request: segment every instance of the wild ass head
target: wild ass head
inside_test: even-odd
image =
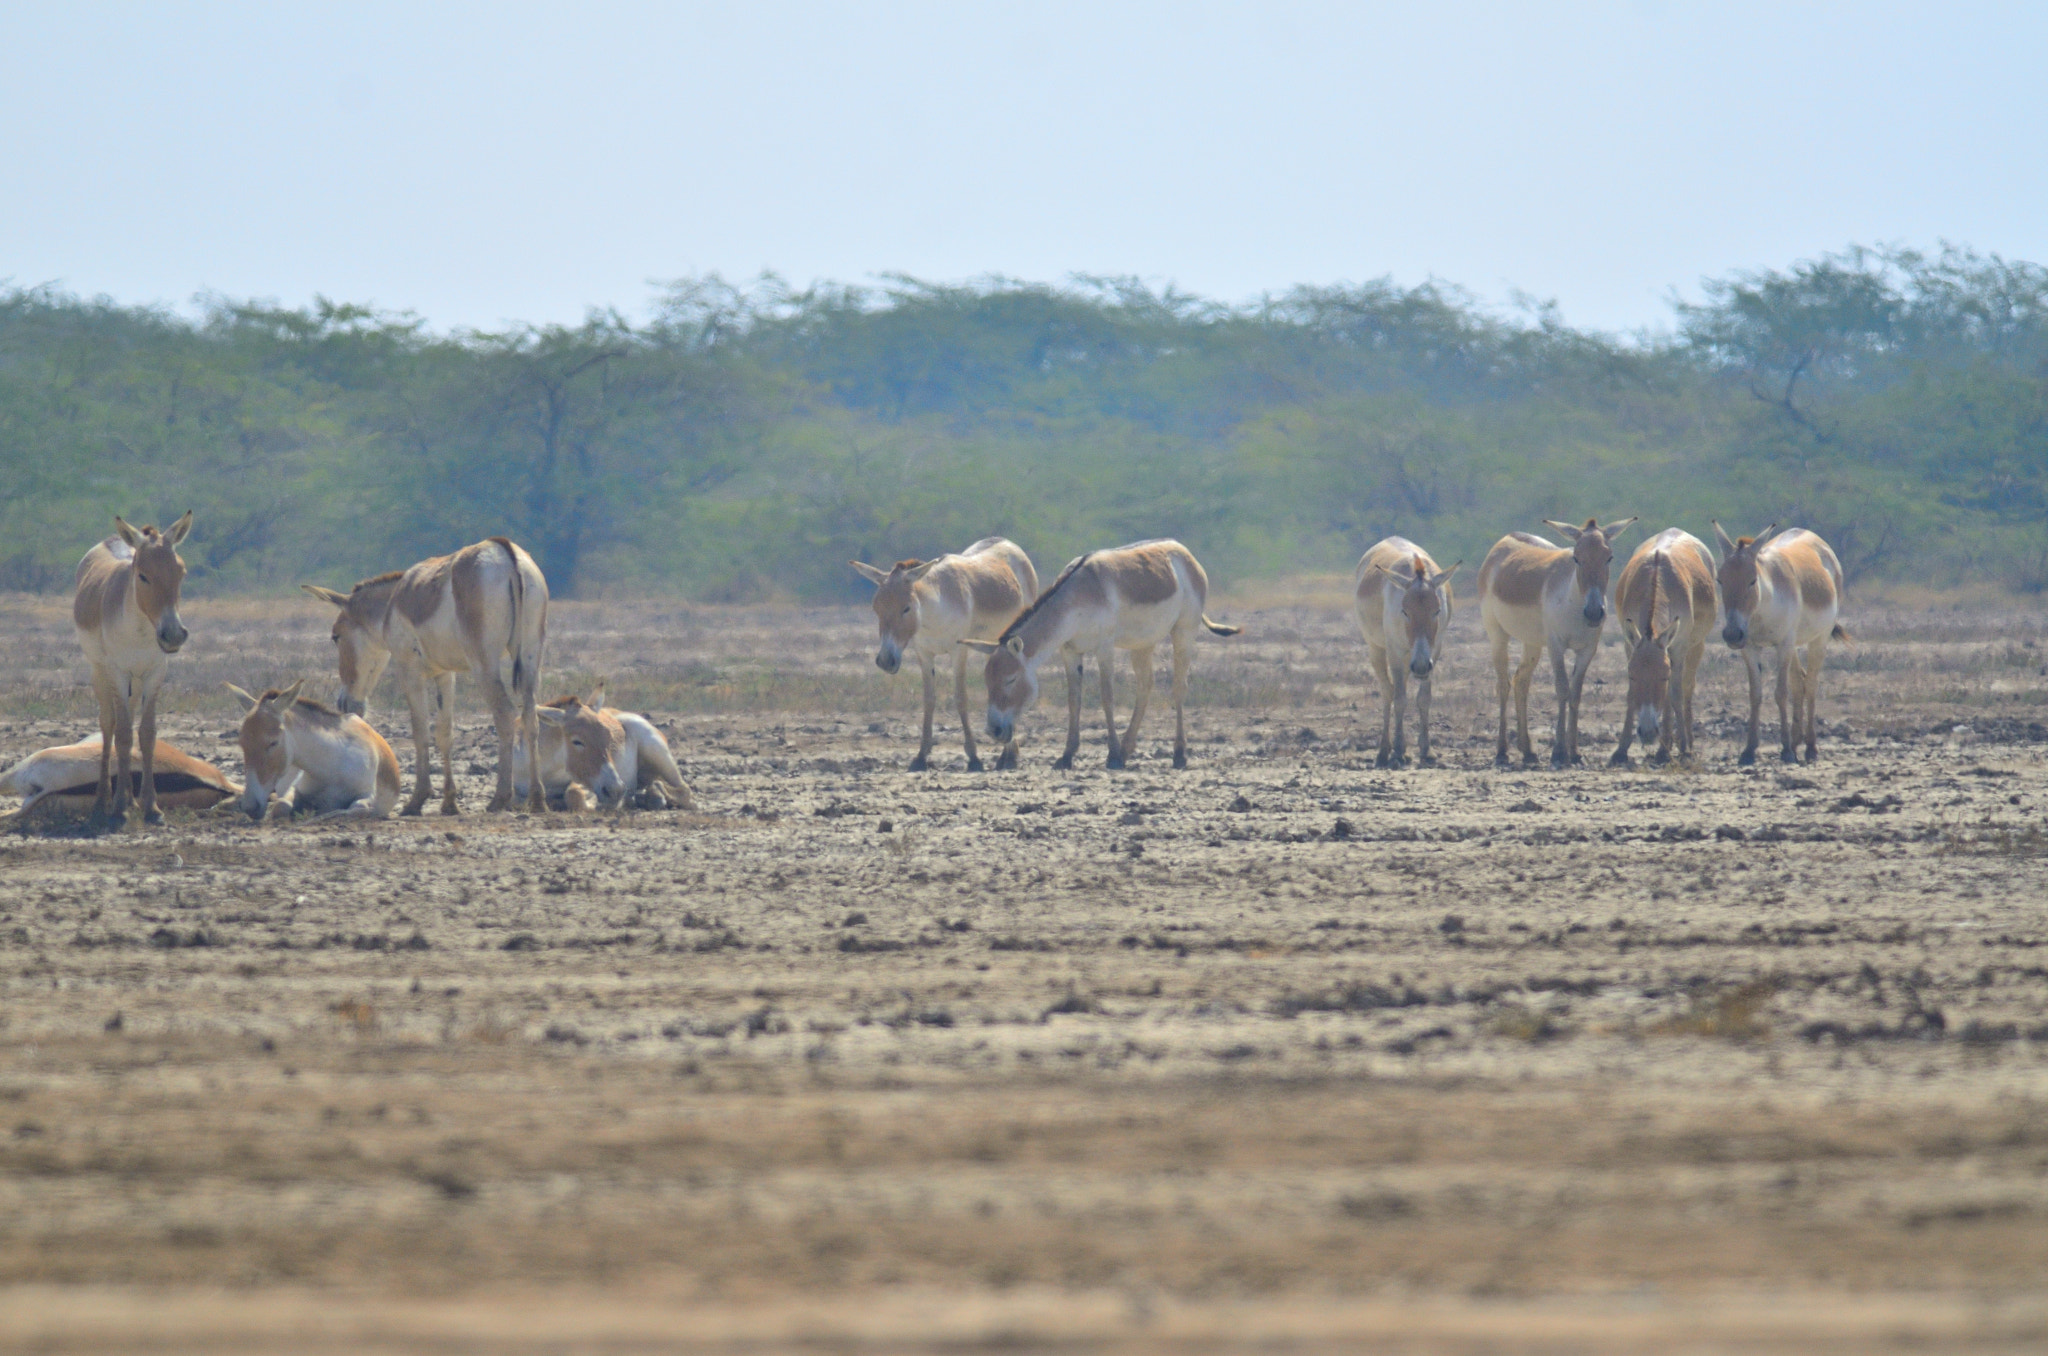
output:
[[[900,560],[889,571],[858,561],[848,562],[854,569],[877,586],[872,605],[878,621],[879,645],[875,662],[887,674],[899,672],[903,652],[916,636],[920,626],[919,600],[915,586],[931,569],[936,561]]]
[[[1638,519],[1633,516],[1604,525],[1589,517],[1583,526],[1575,526],[1554,520],[1545,520],[1546,524],[1561,532],[1571,540],[1576,584],[1586,597],[1582,616],[1588,626],[1600,626],[1604,621],[1611,563],[1613,558],[1612,542],[1621,531]]]
[[[285,720],[305,683],[303,679],[284,690],[271,689],[257,697],[231,683],[225,685],[245,704],[246,712],[238,735],[246,773],[242,807],[252,820],[263,820],[271,802],[283,791],[292,764]]]
[[[1401,606],[1404,629],[1409,645],[1409,670],[1416,678],[1427,678],[1433,670],[1441,629],[1450,612],[1449,579],[1461,565],[1462,560],[1446,570],[1432,571],[1426,559],[1418,554],[1404,572],[1380,566],[1380,571],[1404,585]]]
[[[983,675],[988,699],[986,727],[989,737],[1006,743],[1012,738],[1017,720],[1037,700],[1039,693],[1038,664],[1026,657],[1022,636],[1011,634],[996,642],[973,639],[964,640],[959,643],[988,656]]]
[[[558,699],[537,709],[543,740],[558,737],[562,740],[571,786],[587,788],[602,809],[617,809],[623,804],[627,789],[616,762],[627,741],[621,722],[604,709],[605,689],[601,683],[587,700],[574,696]]]
[[[189,532],[193,515],[190,509],[167,530],[160,533],[153,525],[136,529],[117,515],[114,520],[120,535],[132,552],[134,601],[139,610],[153,624],[157,644],[164,653],[176,654],[190,636],[177,615],[181,588],[187,569],[175,550]]]
[[[335,646],[341,687],[334,699],[334,707],[345,714],[367,714],[367,698],[375,689],[391,657],[382,637],[382,623],[392,587],[401,576],[393,573],[360,582],[347,594],[308,583],[300,586],[305,593],[336,606],[339,611],[330,633]]]
[[[1723,639],[1731,649],[1740,650],[1747,644],[1751,618],[1759,600],[1758,575],[1758,554],[1761,548],[1777,531],[1777,523],[1772,524],[1754,537],[1731,538],[1715,520],[1713,525],[1722,556],[1717,572],[1725,613]]]
[[[1660,633],[1656,630],[1663,557],[1660,551],[1649,562],[1651,586],[1643,624],[1625,616],[1621,624],[1628,655],[1628,709],[1636,722],[1638,738],[1646,744],[1658,738],[1663,709],[1670,692],[1671,663],[1668,651],[1678,631],[1673,624]]]

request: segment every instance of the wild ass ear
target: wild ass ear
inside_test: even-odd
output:
[[[1623,618],[1621,625],[1621,629],[1626,649],[1631,653],[1639,646],[1641,639],[1641,631],[1631,619]]]
[[[1611,541],[1617,534],[1639,520],[1639,516],[1632,516],[1602,526],[1599,530],[1607,538]]]
[[[1562,533],[1570,540],[1575,541],[1580,537],[1582,529],[1575,525],[1556,520],[1544,519],[1544,524]]]
[[[1762,545],[1778,532],[1779,524],[1774,521],[1753,538],[1751,550],[1760,549]]]
[[[590,695],[583,699],[584,706],[592,711],[601,711],[606,705],[608,678],[598,681],[591,691]]]
[[[979,639],[961,639],[958,644],[985,655],[992,655],[1000,646],[998,642]]]
[[[1453,574],[1459,569],[1463,562],[1460,560],[1447,569],[1439,571],[1429,577],[1427,581],[1430,587],[1440,589],[1445,585]]]
[[[1667,655],[1676,637],[1678,628],[1674,625],[1667,627],[1666,631],[1654,638]]]
[[[114,518],[118,533],[126,544],[133,548],[138,548],[144,539],[141,532],[127,523],[118,513]]]
[[[899,564],[897,568],[902,572],[904,578],[909,581],[914,582],[922,578],[938,563],[936,559],[910,564]]]
[[[260,704],[260,699],[231,682],[223,684],[241,700],[246,704],[247,708],[252,710]]]
[[[290,710],[304,686],[305,680],[301,679],[268,700],[264,704],[269,711],[278,715]]]
[[[1736,543],[1722,527],[1717,520],[1710,520],[1720,549],[1724,556],[1732,554],[1736,551],[1737,547]]]
[[[559,729],[564,725],[568,714],[563,707],[551,706],[536,706],[536,716],[539,724],[551,728]]]
[[[878,586],[887,580],[889,572],[860,561],[849,561],[849,565],[863,577]]]
[[[348,595],[313,584],[300,584],[300,590],[317,599],[345,609],[349,601]]]
[[[1011,654],[1022,657],[1024,650],[1021,636],[1012,636],[1002,643]]]
[[[176,547],[185,539],[191,527],[194,512],[189,509],[165,532],[165,538],[172,547]]]

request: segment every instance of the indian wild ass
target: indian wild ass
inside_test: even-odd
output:
[[[1429,724],[1432,678],[1443,626],[1449,622],[1454,602],[1448,580],[1462,562],[1440,571],[1426,551],[1397,535],[1378,542],[1363,555],[1354,576],[1354,602],[1371,663],[1382,687],[1382,725],[1375,765],[1399,767],[1406,764],[1405,722],[1408,675],[1417,679],[1418,761],[1431,765]],[[1406,654],[1406,665],[1393,665],[1389,653],[1397,644]]]
[[[880,638],[875,662],[886,674],[898,673],[905,651],[913,653],[923,672],[924,702],[920,750],[908,767],[919,772],[929,767],[936,699],[935,664],[941,655],[951,656],[968,770],[981,771],[965,690],[967,658],[959,643],[969,639],[994,640],[1037,595],[1037,574],[1024,550],[1002,537],[988,537],[957,553],[950,553],[930,561],[902,560],[887,571],[856,560],[848,564],[877,587],[873,602]],[[1013,740],[1005,745],[997,767],[1014,767],[1017,757]]]
[[[443,814],[458,811],[452,761],[452,709],[456,675],[475,673],[491,711],[500,746],[497,785],[488,809],[503,810],[513,803],[513,765],[516,749],[538,745],[537,692],[546,631],[548,591],[544,575],[527,552],[506,538],[490,538],[451,555],[423,561],[407,569],[360,582],[346,595],[311,584],[301,588],[340,609],[332,630],[342,687],[335,704],[344,711],[363,712],[387,664],[394,662],[411,714],[418,761],[416,786],[402,813],[419,814],[431,792],[428,713],[430,679],[438,690],[438,711],[433,730],[444,770]],[[546,808],[539,783],[530,786],[530,809]],[[500,672],[500,659],[510,655],[510,690]]]
[[[643,716],[605,706],[605,685],[599,684],[588,698],[564,697],[540,707],[540,754],[543,790],[551,806],[559,802],[564,809],[607,808],[693,808],[693,798],[660,731]],[[515,796],[527,795],[527,764],[522,750],[515,765]]]
[[[1530,740],[1528,706],[1530,682],[1539,656],[1546,647],[1551,657],[1558,707],[1551,761],[1555,768],[1578,762],[1578,716],[1585,673],[1597,650],[1605,617],[1613,537],[1637,519],[1630,517],[1602,526],[1590,517],[1582,527],[1545,519],[1573,542],[1568,548],[1528,533],[1512,532],[1493,545],[1482,565],[1478,579],[1481,619],[1492,645],[1499,706],[1496,764],[1508,766],[1509,644],[1518,640],[1523,646],[1522,661],[1513,678],[1520,750],[1525,766],[1537,762]]]
[[[1759,741],[1761,704],[1761,648],[1775,647],[1782,762],[1798,762],[1797,746],[1803,734],[1807,761],[1817,758],[1815,704],[1825,652],[1829,639],[1852,639],[1837,621],[1845,582],[1835,553],[1819,535],[1804,529],[1789,529],[1774,536],[1776,523],[1756,536],[1732,540],[1716,521],[1713,525],[1722,554],[1718,575],[1725,614],[1724,641],[1743,656],[1749,679],[1749,719],[1746,744],[1737,762],[1742,765],[1754,764]]]
[[[1612,763],[1626,766],[1632,739],[1658,740],[1656,762],[1668,761],[1675,740],[1681,758],[1693,755],[1693,699],[1698,667],[1716,614],[1717,594],[1712,556],[1702,541],[1677,528],[1670,528],[1638,545],[1616,581],[1615,600],[1628,656],[1628,708]]]
[[[193,514],[189,510],[164,533],[149,525],[137,530],[116,515],[117,536],[108,538],[84,554],[76,573],[73,616],[81,647],[90,663],[102,738],[93,817],[103,819],[110,813],[119,821],[134,791],[146,823],[160,823],[154,769],[157,700],[170,655],[177,653],[189,636],[177,613],[185,568],[175,549],[189,533]],[[131,743],[139,736],[142,769],[139,787],[131,787]],[[110,759],[118,762],[118,789],[114,789]]]
[[[0,793],[23,796],[22,812],[41,807],[81,812],[93,804],[104,741],[95,737],[69,745],[43,749],[28,756],[0,776]],[[153,778],[156,805],[161,808],[204,810],[241,795],[243,789],[218,769],[195,758],[162,739],[154,747]],[[131,792],[140,801],[139,771]]]
[[[360,716],[339,712],[300,694],[304,679],[281,691],[273,688],[256,697],[231,683],[228,687],[247,707],[239,734],[247,781],[241,806],[253,821],[281,811],[287,817],[308,812],[320,818],[385,818],[397,804],[402,790],[397,758],[388,742]]]
[[[1017,719],[1039,696],[1038,667],[1057,650],[1067,677],[1069,724],[1067,745],[1055,768],[1070,768],[1079,746],[1081,691],[1085,656],[1096,655],[1108,734],[1108,768],[1123,768],[1134,750],[1153,684],[1153,647],[1170,637],[1174,647],[1172,693],[1176,709],[1174,767],[1183,769],[1187,764],[1184,713],[1188,666],[1198,627],[1223,637],[1238,634],[1241,628],[1221,625],[1203,615],[1209,583],[1203,568],[1185,546],[1175,540],[1155,540],[1085,554],[1069,564],[1047,590],[1006,628],[997,641],[968,640],[964,643],[991,656],[983,672],[988,695],[987,728],[991,738],[1012,742]],[[1129,650],[1138,686],[1133,712],[1120,742],[1114,717],[1113,668],[1116,649]]]

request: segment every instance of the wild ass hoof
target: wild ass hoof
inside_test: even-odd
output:
[[[1494,766],[1499,769],[1508,769],[1514,766],[1509,754],[1504,750],[1498,750],[1494,762]]]
[[[1434,768],[1440,766],[1440,759],[1432,753],[1425,752],[1418,755],[1416,762],[1417,768]]]
[[[159,810],[153,807],[143,814],[143,821],[146,825],[159,826],[164,823],[164,814]]]
[[[1798,752],[1796,748],[1787,747],[1781,750],[1780,758],[1781,762],[1789,764],[1796,764],[1800,761]]]
[[[1018,761],[1017,753],[1014,747],[1006,749],[999,757],[996,764],[997,770],[1010,770],[1016,768]]]
[[[1625,750],[1618,749],[1610,756],[1609,765],[1613,767],[1627,768],[1632,765],[1629,755]]]
[[[1521,766],[1526,769],[1532,769],[1540,767],[1542,763],[1542,759],[1533,750],[1524,752],[1521,759]]]
[[[1386,766],[1393,769],[1403,769],[1409,766],[1409,760],[1404,750],[1396,748],[1391,754],[1387,761]]]
[[[1745,767],[1754,765],[1756,761],[1756,753],[1754,749],[1747,749],[1738,754],[1737,765]]]
[[[1654,766],[1664,767],[1670,764],[1673,755],[1667,750],[1660,750],[1649,760]]]
[[[912,759],[908,765],[907,770],[914,772],[922,772],[928,770],[929,764],[928,758],[921,754]]]
[[[1107,757],[1105,766],[1110,770],[1125,770],[1127,761],[1120,749],[1112,748]]]
[[[1072,769],[1074,756],[1072,751],[1064,754],[1051,765],[1054,770],[1060,770],[1064,771]]]
[[[1383,747],[1376,754],[1373,765],[1378,768],[1384,768],[1390,765],[1391,757],[1391,752]],[[1503,754],[1501,761],[1505,761]]]
[[[981,772],[985,770],[985,766],[982,760],[977,756],[970,755],[967,760],[966,769],[971,772]]]
[[[87,819],[87,829],[94,834],[111,832],[121,829],[125,824],[125,815],[118,810],[109,810],[104,807],[96,807]]]
[[[1173,758],[1173,767],[1177,770],[1185,770],[1188,765],[1188,758],[1185,749],[1180,749],[1175,751]]]
[[[416,802],[410,802],[399,811],[401,817],[418,817],[422,815],[424,808],[424,800]]]

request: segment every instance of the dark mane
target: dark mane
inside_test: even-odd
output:
[[[1058,591],[1079,568],[1089,561],[1094,553],[1087,552],[1071,561],[1045,590],[1010,623],[998,638],[998,644],[1008,641]]]
[[[304,708],[316,714],[337,720],[344,719],[343,714],[325,703],[311,697],[299,696],[293,704],[295,708]],[[261,694],[260,700],[267,702],[275,699],[283,695],[283,689],[272,688]]]
[[[359,581],[351,590],[351,594],[359,592],[364,588],[397,580],[403,577],[404,571],[391,571]]]

